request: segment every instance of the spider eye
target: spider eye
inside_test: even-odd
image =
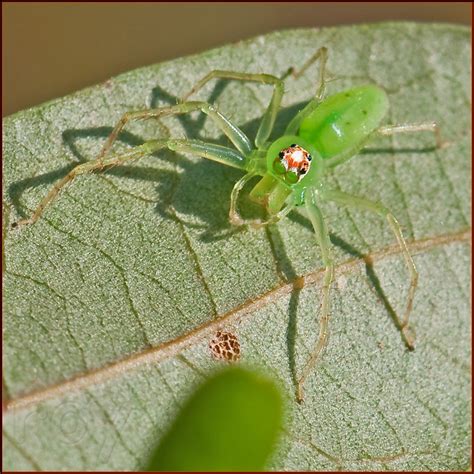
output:
[[[286,172],[286,168],[285,167],[278,158],[274,161],[273,168],[276,174],[283,174]]]
[[[285,179],[288,184],[294,184],[298,182],[299,181],[299,177],[297,173],[292,171],[286,173]]]

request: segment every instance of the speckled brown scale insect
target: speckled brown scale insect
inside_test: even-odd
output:
[[[209,348],[213,357],[218,360],[224,360],[230,362],[237,362],[240,358],[240,353],[241,353],[239,340],[236,335],[230,332],[221,331],[217,331],[215,335],[209,343]]]

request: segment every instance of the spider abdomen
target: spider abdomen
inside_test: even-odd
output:
[[[372,85],[364,85],[347,90],[328,97],[309,115],[302,122],[298,134],[316,147],[323,158],[330,158],[353,148],[360,143],[379,127],[388,110],[389,102],[386,92],[378,86]]]

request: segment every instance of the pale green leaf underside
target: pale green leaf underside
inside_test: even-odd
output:
[[[321,367],[307,380],[305,405],[294,403],[294,372],[299,372],[317,333],[321,262],[309,222],[302,212],[267,230],[234,230],[226,223],[230,191],[240,172],[196,158],[163,153],[103,174],[78,178],[34,226],[18,231],[4,230],[4,391],[9,400],[4,421],[4,469],[134,469],[142,463],[154,439],[155,428],[162,434],[194,383],[216,365],[207,350],[208,339],[217,326],[235,331],[242,341],[243,363],[262,366],[282,381],[288,394],[290,411],[286,432],[270,467],[282,470],[447,470],[466,469],[470,463],[470,164],[470,31],[447,25],[388,24],[312,30],[285,31],[121,75],[105,83],[15,115],[4,120],[4,211],[10,222],[30,212],[55,181],[80,160],[92,159],[123,111],[173,103],[210,69],[224,69],[281,74],[291,65],[300,66],[319,46],[329,47],[330,92],[372,80],[387,89],[392,104],[387,123],[438,121],[449,147],[434,151],[432,134],[401,135],[369,145],[372,150],[341,166],[332,180],[334,187],[383,201],[401,221],[421,275],[413,313],[418,350],[408,353],[382,299],[384,295],[396,311],[403,308],[408,285],[407,275],[388,228],[376,216],[325,206],[339,267],[332,297],[331,339]],[[261,85],[229,83],[226,87],[210,84],[198,97],[215,97],[219,107],[247,131],[253,134],[272,91]],[[131,125],[119,149],[165,133],[223,139],[211,123],[195,115],[186,121],[168,120],[163,128],[151,121]],[[299,80],[288,79],[279,130],[315,89],[316,67]],[[367,272],[359,256],[373,253],[375,277]],[[284,281],[309,274],[301,292]],[[216,419],[216,425],[225,435],[226,424]]]

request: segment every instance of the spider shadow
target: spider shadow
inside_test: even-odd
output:
[[[394,154],[424,154],[433,152],[439,149],[435,146],[427,146],[420,148],[395,148],[397,149],[391,148],[366,148],[362,149],[359,153],[363,155],[368,155],[375,154],[373,155],[385,154],[389,154],[387,155]]]
[[[156,184],[157,202],[155,209],[160,216],[179,222],[187,227],[201,231],[199,238],[205,242],[210,242],[224,239],[236,233],[245,232],[243,228],[231,227],[228,222],[229,197],[234,184],[242,175],[241,171],[207,160],[192,160],[167,150],[163,150],[154,154],[157,159],[176,163],[178,170],[173,171],[135,165],[124,165],[106,170],[103,175],[122,177],[140,182],[152,182]],[[23,209],[20,197],[27,189],[44,185],[50,185],[62,178],[79,164],[89,161],[81,152],[78,142],[83,139],[105,141],[113,129],[110,125],[80,129],[67,129],[62,134],[63,143],[69,149],[74,160],[69,164],[50,172],[20,180],[10,185],[8,194],[13,207],[22,218],[30,217],[32,211]],[[208,140],[201,134],[208,116],[198,112],[196,119],[187,113],[176,117],[187,136],[195,139]],[[153,107],[176,104],[180,99],[157,86],[152,91],[150,103]],[[262,217],[261,208],[250,201],[245,194],[239,202],[239,208],[247,218]],[[124,129],[117,138],[117,142],[132,147],[143,144],[146,139]],[[274,135],[282,132],[285,121],[303,105],[298,104],[290,108],[282,110],[277,120]],[[227,85],[228,80],[218,80],[209,98],[210,103],[216,101]],[[244,124],[241,128],[250,137],[254,137],[261,119],[255,119]],[[229,145],[228,139],[225,135],[221,135],[212,142]],[[161,121],[157,121],[163,135],[169,136],[169,130]],[[185,215],[193,216],[191,220],[182,219]]]
[[[10,185],[7,191],[12,205],[21,218],[29,217],[31,211],[25,211],[21,202],[21,195],[30,188],[45,185],[50,185],[62,178],[79,164],[89,161],[81,152],[77,143],[82,139],[105,141],[113,130],[111,126],[103,126],[80,129],[66,129],[62,134],[63,143],[70,151],[74,159],[71,163],[67,165],[50,172],[20,180]],[[124,165],[104,171],[109,175],[157,183],[158,203],[156,210],[162,216],[176,220],[176,214],[168,212],[166,207],[171,201],[169,194],[169,184],[177,184],[178,172],[158,171],[156,168]],[[213,176],[218,164],[202,160],[196,164],[182,156],[177,160],[173,153],[164,151],[155,154],[159,159],[179,161],[179,165],[183,170],[184,175],[190,173],[194,178],[196,174]],[[177,116],[187,136],[202,139],[200,133],[205,123],[205,114],[199,114],[196,120],[187,115]],[[152,89],[151,100],[151,105],[156,108],[159,101],[169,105],[177,103],[179,99],[159,87]],[[144,143],[145,139],[123,129],[116,140],[129,147],[135,147]],[[225,88],[225,84],[217,83],[209,99],[216,100]],[[221,218],[218,223],[213,223],[212,230],[220,229],[223,223]],[[211,238],[212,232],[206,232],[205,239]],[[195,173],[196,168],[205,168],[202,172]],[[223,188],[222,193],[226,192],[230,195],[230,190]],[[219,137],[218,142],[223,142],[226,137]],[[166,128],[164,135],[169,137],[168,129]],[[159,125],[163,130],[163,125],[160,121]],[[186,210],[190,212],[197,209]],[[211,216],[216,214],[211,212]]]
[[[372,259],[349,243],[334,233],[330,233],[330,238],[331,242],[334,246],[339,248],[350,257],[363,261],[365,266],[365,272],[371,289],[382,304],[392,320],[393,323],[399,331],[403,343],[409,351],[412,349],[409,343],[406,339],[402,331],[401,323],[396,311],[392,305],[383,289],[381,282],[375,271]],[[298,213],[293,212],[289,214],[289,218],[294,222],[308,229],[313,230],[311,222],[305,217]],[[294,345],[291,349],[294,351]],[[296,323],[292,324],[296,327]],[[290,350],[290,345],[288,348]]]

